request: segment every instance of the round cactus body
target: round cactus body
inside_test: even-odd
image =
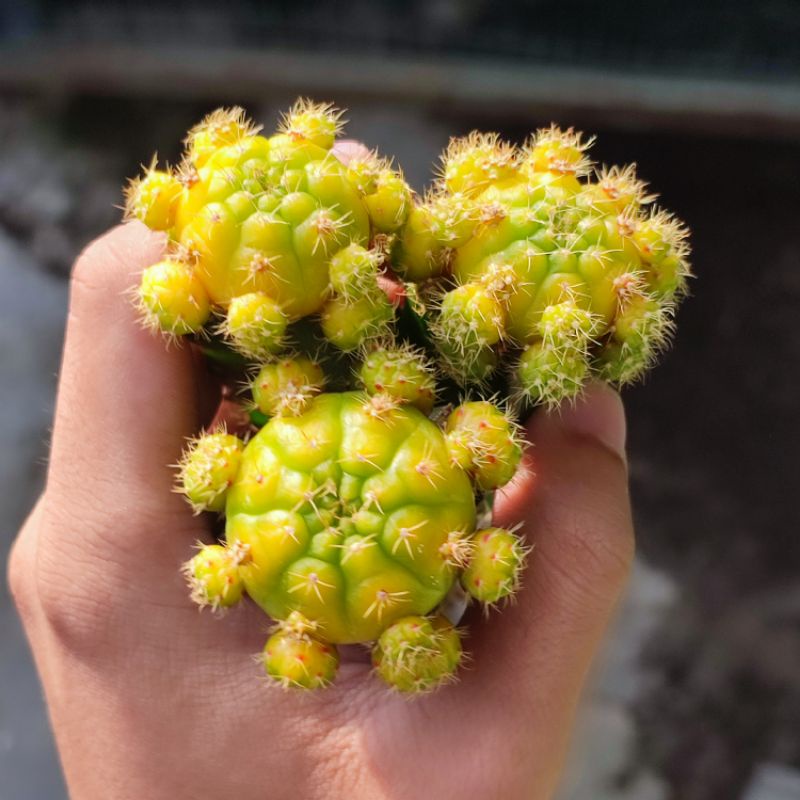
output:
[[[351,643],[375,640],[388,625],[404,616],[427,614],[442,601],[456,578],[457,568],[442,548],[451,532],[471,532],[476,522],[473,489],[465,473],[451,463],[443,433],[412,406],[377,409],[359,393],[318,395],[301,416],[272,418],[246,446],[237,478],[227,494],[227,542],[247,547],[251,557],[239,570],[248,595],[273,617],[282,621],[296,610],[316,626],[316,636],[331,643]]]
[[[589,144],[576,132],[553,127],[540,131],[520,150],[499,140],[496,135],[476,135],[453,141],[443,158],[441,179],[434,193],[413,214],[394,247],[395,267],[410,280],[453,281],[441,297],[433,330],[448,371],[464,384],[485,382],[495,367],[487,352],[511,349],[517,353],[514,380],[519,394],[535,403],[555,404],[578,393],[591,374],[622,384],[637,378],[648,368],[668,338],[675,305],[683,293],[689,273],[687,231],[676,218],[651,206],[652,199],[632,167],[603,169],[590,176],[591,164],[586,154]]]
[[[341,126],[339,112],[328,105],[300,101],[286,116],[280,131],[271,137],[262,136],[239,108],[214,112],[189,134],[184,160],[177,170],[159,170],[153,165],[141,178],[132,182],[127,193],[127,215],[169,235],[170,261],[182,266],[180,276],[169,276],[173,285],[164,288],[164,270],[143,282],[139,302],[151,324],[178,335],[197,331],[207,319],[210,307],[225,318],[220,329],[245,356],[259,359],[277,350],[287,324],[321,311],[333,292],[329,270],[332,259],[354,245],[366,253],[375,236],[387,236],[403,226],[411,208],[411,192],[401,175],[375,156],[370,156],[377,179],[365,181],[339,161],[332,149]],[[376,314],[381,324],[388,313],[384,304]],[[373,332],[363,321],[362,340]],[[186,305],[193,302],[197,309],[187,313]],[[381,260],[372,258],[375,273]]]

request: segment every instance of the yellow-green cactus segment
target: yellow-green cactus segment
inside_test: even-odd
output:
[[[179,466],[178,488],[185,496],[196,512],[207,511],[222,511],[225,506],[226,493],[238,474],[244,443],[237,437],[222,431],[202,435],[190,443],[185,452]]]
[[[301,101],[285,116],[280,131],[270,137],[262,136],[240,108],[216,110],[190,132],[183,162],[176,170],[158,170],[154,164],[127,191],[127,216],[141,219],[153,229],[168,231],[170,249],[177,259],[191,265],[211,304],[224,310],[238,297],[254,293],[272,298],[289,322],[319,311],[329,296],[329,262],[340,250],[354,244],[367,246],[374,234],[392,232],[404,224],[411,207],[411,192],[400,174],[377,158],[374,179],[361,186],[332,152],[340,126],[340,112],[328,105]]]
[[[269,416],[297,416],[306,410],[310,402],[322,389],[324,382],[324,375],[320,366],[302,355],[266,364],[261,367],[252,384],[252,391],[254,402],[259,411]]]
[[[194,268],[190,265],[175,259],[166,259],[146,268],[143,272],[138,293],[138,303],[144,323],[148,328],[158,329],[177,336],[199,331],[210,317],[210,305],[207,293]]]
[[[263,655],[264,668],[268,676],[279,683],[285,688],[316,689],[325,687],[333,681],[339,664],[339,656],[335,646],[320,640],[314,635],[316,626],[297,612],[292,612],[286,620],[278,623],[276,629],[265,644]]]
[[[444,156],[440,180],[433,193],[413,213],[394,247],[397,270],[410,280],[426,280],[447,273],[453,282],[442,298],[432,331],[456,378],[463,383],[482,381],[493,366],[486,350],[512,349],[523,354],[515,379],[522,397],[552,405],[576,393],[593,373],[621,383],[633,379],[646,370],[665,343],[676,304],[682,295],[689,275],[687,230],[676,218],[656,208],[633,166],[604,168],[591,176],[592,165],[587,154],[590,143],[580,133],[551,126],[538,132],[524,148],[514,148],[494,135],[478,134],[453,141]],[[569,335],[547,335],[557,311],[569,311],[574,324]],[[627,321],[637,319],[635,336]]]
[[[486,491],[502,487],[514,476],[522,455],[522,449],[515,425],[506,413],[488,401],[473,401],[461,404],[448,417],[445,428],[448,449],[452,463],[469,472],[480,489]]]
[[[461,579],[464,587],[468,593],[481,602],[491,604],[512,596],[519,586],[521,572],[524,567],[527,550],[514,532],[501,528],[488,528],[475,533],[470,542],[470,557]]]
[[[154,163],[142,178],[132,180],[125,191],[126,205],[126,214],[131,218],[138,219],[153,230],[166,231],[174,225],[177,206],[183,187],[177,177],[170,172],[156,169]]]
[[[399,403],[409,403],[417,407],[425,414],[429,414],[434,404],[436,383],[433,369],[422,352],[410,346],[394,346],[379,346],[367,353],[359,370],[359,378],[367,393],[375,397],[383,395]]]
[[[343,351],[352,351],[371,341],[390,335],[390,324],[394,316],[394,308],[384,292],[380,291],[351,299],[336,294],[325,303],[321,313],[321,326],[326,338]]]
[[[318,395],[301,416],[272,418],[246,446],[237,478],[227,497],[227,542],[247,545],[252,559],[240,568],[247,592],[272,618],[285,619],[296,610],[315,625],[318,637],[328,642],[347,643],[375,640],[390,623],[409,614],[427,614],[440,603],[453,583],[457,570],[444,545],[453,531],[468,533],[475,528],[475,507],[472,487],[464,471],[452,464],[442,432],[417,409],[409,406],[377,408],[359,393]]]
[[[243,585],[238,568],[250,558],[247,546],[239,544],[228,547],[217,544],[204,546],[195,556],[184,565],[183,570],[191,591],[191,599],[201,607],[210,606],[214,609],[227,608],[239,602],[242,596]]]
[[[342,247],[354,242],[367,244],[370,235],[369,218],[359,195],[346,178],[344,166],[331,154],[330,145],[324,146],[294,130],[268,138],[250,133],[248,127],[240,127],[241,138],[218,146],[197,168],[189,161],[183,172],[188,175],[171,236],[178,245],[196,259],[201,276],[215,304],[226,305],[232,298],[255,290],[271,296],[292,320],[317,311],[328,293],[328,260]],[[286,124],[293,124],[291,111]]]
[[[238,351],[254,359],[263,359],[280,351],[283,343],[287,325],[287,320],[280,307],[270,296],[259,292],[251,292],[231,299],[222,330],[230,339]]]
[[[420,616],[407,616],[390,625],[381,635],[373,649],[373,664],[379,676],[395,690],[405,693],[424,693],[432,690],[444,683],[453,681],[462,657],[460,638],[456,629],[442,617],[427,618]]]
[[[331,290],[349,301],[367,295],[375,295],[380,291],[378,281],[379,266],[383,256],[375,250],[369,250],[359,245],[353,244],[339,251],[331,260],[329,268]]]

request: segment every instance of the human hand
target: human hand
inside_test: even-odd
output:
[[[190,346],[170,347],[141,329],[126,294],[142,269],[160,258],[164,240],[135,222],[115,229],[88,247],[75,266],[47,486],[14,546],[9,577],[43,683],[67,782],[74,800],[145,798],[349,798],[481,798],[548,798],[554,792],[581,686],[627,573],[633,550],[624,450],[625,424],[620,400],[610,389],[594,384],[574,409],[533,415],[526,436],[535,443],[517,480],[496,499],[497,525],[525,519],[524,533],[534,548],[517,604],[501,613],[470,620],[466,646],[472,657],[459,683],[411,700],[388,692],[359,660],[343,663],[334,686],[310,695],[264,686],[253,658],[268,635],[263,612],[247,603],[231,610],[224,625],[192,606],[178,569],[197,540],[212,541],[210,520],[193,516],[182,499],[168,491],[184,440],[203,426],[216,399]]]

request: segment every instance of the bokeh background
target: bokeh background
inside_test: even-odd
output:
[[[299,94],[348,107],[349,134],[396,156],[414,186],[422,190],[448,137],[479,127],[518,140],[551,120],[599,134],[593,155],[601,162],[637,161],[642,174],[694,231],[694,295],[681,311],[675,347],[645,384],[628,390],[631,474],[640,550],[626,601],[587,692],[560,800],[789,800],[800,797],[800,522],[798,503],[800,409],[800,3],[795,0],[676,0],[660,4],[629,0],[504,0],[433,0],[321,2],[103,0],[98,2],[0,0],[0,562],[42,483],[65,312],[67,279],[74,257],[90,239],[119,220],[120,186],[154,150],[174,161],[185,129],[218,104],[243,104],[267,129]],[[6,589],[0,590],[0,800],[57,800],[65,796],[35,673]]]

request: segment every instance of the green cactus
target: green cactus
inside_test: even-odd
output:
[[[305,618],[298,611],[292,611],[285,621],[279,622],[264,647],[263,660],[266,673],[285,688],[317,689],[323,688],[332,682],[338,669],[339,659],[335,645],[323,641],[315,636],[316,625]]]
[[[418,616],[408,616],[397,621],[383,631],[373,651],[373,663],[377,672],[389,685],[404,693],[424,693],[452,680],[462,659],[462,652],[459,634],[449,622],[440,616],[429,618]]]
[[[379,674],[400,691],[427,690],[454,673],[461,657],[457,633],[446,633],[441,622],[428,620],[472,561],[474,547],[470,542],[476,525],[476,489],[500,486],[511,478],[521,453],[505,415],[488,402],[474,402],[454,411],[454,430],[466,431],[463,464],[453,457],[451,439],[408,400],[378,391],[372,395],[355,392],[305,395],[301,407],[273,416],[243,448],[234,473],[226,434],[210,434],[193,444],[183,465],[201,464],[202,496],[213,498],[205,506],[214,510],[224,496],[226,520],[226,547],[210,551],[228,570],[232,567],[245,592],[270,616],[285,623],[268,642],[265,658],[266,672],[286,685],[314,687],[326,684],[335,670],[335,644],[377,641],[375,656]],[[425,637],[442,645],[435,658],[418,643],[397,653],[399,622],[424,618]],[[197,571],[208,559],[206,547],[187,567],[194,598],[207,603],[221,591]],[[395,368],[421,367],[420,355],[407,348],[371,354],[396,379]],[[307,382],[312,363],[295,359],[282,363],[283,371]],[[184,491],[193,504],[198,503],[195,472],[183,466]],[[305,674],[297,661],[316,659],[319,665]],[[427,372],[409,370],[411,378],[430,380]],[[216,602],[229,606],[234,594]],[[226,553],[240,554],[237,560],[224,559]]]
[[[489,528],[476,532],[469,541],[469,560],[462,576],[463,586],[474,598],[486,604],[494,604],[503,599],[512,597],[519,587],[520,577],[528,551],[519,538],[513,531],[500,528]]]
[[[360,367],[359,378],[367,393],[372,396],[384,396],[400,404],[407,403],[415,406],[428,415],[433,409],[436,387],[435,371],[432,365],[423,353],[410,346],[380,346],[367,353]]]
[[[169,235],[169,259],[145,271],[137,299],[146,323],[174,336],[200,332],[212,312],[224,317],[220,329],[236,349],[249,358],[262,359],[279,350],[287,324],[322,311],[324,332],[345,349],[357,347],[371,336],[383,334],[393,309],[383,295],[373,291],[354,300],[343,294],[332,297],[331,264],[356,249],[362,252],[380,237],[391,236],[404,225],[412,205],[411,193],[401,174],[375,155],[361,161],[361,170],[345,167],[331,150],[341,127],[340,113],[330,105],[299,101],[284,119],[280,131],[267,139],[237,108],[215,112],[189,133],[183,162],[176,170],[158,170],[155,163],[127,188],[127,215]],[[376,276],[381,259],[372,258],[370,263]]]
[[[603,169],[590,175],[592,165],[586,154],[591,143],[571,129],[563,131],[554,126],[540,131],[521,150],[501,141],[496,134],[476,134],[452,141],[443,158],[440,180],[425,202],[415,208],[393,246],[394,267],[409,280],[431,282],[444,288],[432,329],[450,374],[463,384],[486,383],[498,361],[489,354],[516,352],[513,380],[519,398],[552,406],[577,394],[592,374],[622,385],[643,375],[668,341],[676,304],[684,293],[689,275],[687,230],[676,218],[652,206],[653,197],[636,177],[634,167]]]
[[[265,139],[238,109],[215,112],[189,134],[185,161],[177,171],[152,168],[128,189],[128,214],[169,235],[168,255],[144,272],[137,297],[145,324],[173,335],[220,336],[244,358],[207,341],[204,352],[248,375],[251,422],[262,427],[246,443],[221,429],[191,440],[178,469],[178,486],[195,512],[225,513],[223,540],[205,546],[183,567],[193,601],[221,611],[247,595],[277,622],[260,658],[268,676],[286,688],[317,689],[333,682],[339,663],[338,645],[368,643],[377,676],[402,693],[425,693],[453,679],[463,659],[459,632],[445,616],[464,595],[486,609],[514,598],[529,549],[514,528],[487,527],[493,493],[513,479],[524,449],[515,417],[522,401],[552,405],[576,396],[592,375],[620,384],[636,379],[650,366],[672,331],[674,310],[689,277],[687,232],[675,218],[655,209],[633,167],[590,170],[586,142],[573,130],[543,129],[521,150],[491,134],[478,134],[450,143],[437,187],[422,200],[413,195],[399,173],[373,152],[342,165],[332,153],[341,118],[331,106],[299,102],[284,119],[280,132]],[[511,360],[512,376],[500,371]]]
[[[237,604],[242,598],[243,582],[238,568],[249,559],[249,548],[244,545],[225,546],[217,544],[203,546],[193,558],[184,565],[184,574],[190,587],[192,599],[201,607],[210,606],[216,611]]]

